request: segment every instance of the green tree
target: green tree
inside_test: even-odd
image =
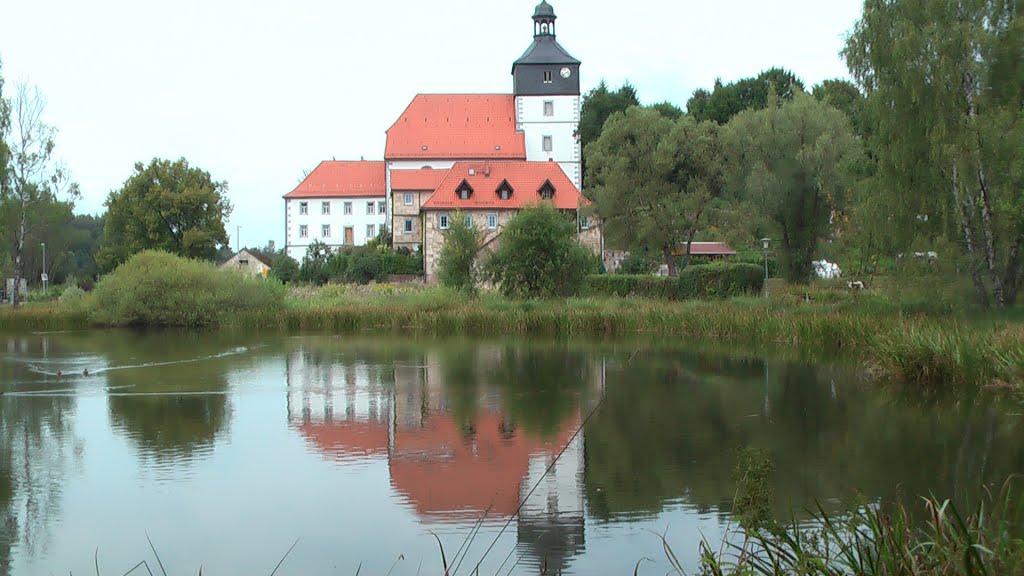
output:
[[[189,258],[214,260],[218,245],[229,245],[229,240],[224,224],[233,209],[226,196],[226,183],[214,181],[208,172],[192,166],[183,158],[173,162],[155,158],[147,165],[136,163],[134,172],[125,182],[120,190],[111,192],[106,201],[107,212],[102,241],[97,260],[103,270],[110,271],[133,255],[147,249],[156,249]]]
[[[1024,236],[1024,118],[1021,105],[1024,93],[1024,5],[1010,0],[990,0],[918,2],[868,0],[843,53],[852,73],[867,95],[867,110],[873,120],[872,149],[877,156],[880,185],[874,189],[882,216],[894,230],[919,228],[923,221],[955,238],[965,254],[979,304],[1009,307],[1017,300],[1023,263],[1021,252]]]
[[[328,265],[333,256],[331,249],[326,244],[319,240],[316,240],[309,244],[301,265],[299,277],[302,281],[318,285],[321,285],[327,282],[330,272]]]
[[[509,221],[502,235],[500,244],[485,265],[485,277],[499,285],[503,294],[512,297],[537,297],[570,296],[578,293],[587,274],[593,271],[592,257],[587,249],[576,240],[575,221],[564,212],[557,209],[546,201],[537,205],[524,208]]]
[[[766,107],[769,102],[769,95],[773,93],[784,100],[790,99],[804,88],[802,81],[791,72],[780,68],[773,68],[762,72],[756,77],[742,79],[733,83],[723,85],[720,80],[716,81],[713,91],[698,89],[687,102],[687,112],[697,121],[712,121],[722,126],[742,111],[752,109],[758,110]]]
[[[286,252],[282,251],[272,258],[271,265],[270,275],[287,284],[295,281],[300,278],[300,270],[298,262],[293,258],[289,256]]]
[[[835,209],[843,205],[848,187],[849,167],[861,154],[862,148],[843,113],[831,106],[819,102],[809,95],[801,93],[785,103],[776,100],[763,110],[749,110],[739,113],[723,130],[723,143],[726,151],[730,185],[751,206],[751,210],[765,214],[772,220],[781,236],[784,275],[790,281],[807,282],[813,271],[812,262],[820,240],[829,232],[830,219]]]
[[[445,234],[445,241],[439,256],[438,273],[441,284],[467,294],[475,293],[475,275],[474,266],[481,247],[482,239],[482,233],[471,225],[467,225],[461,213],[456,213],[452,218],[449,230]]]
[[[850,81],[841,79],[831,79],[814,86],[811,94],[819,101],[830,105],[842,111],[850,121],[851,125],[856,133],[863,136],[867,127],[865,116],[865,97],[858,87]]]
[[[652,251],[662,255],[671,275],[676,276],[674,251],[682,245],[688,247],[702,224],[709,202],[721,189],[722,167],[717,125],[710,122],[698,123],[685,116],[673,120],[654,109],[634,107],[610,117],[600,138],[586,149],[590,160],[588,168],[594,202],[593,209],[603,224],[605,236],[610,243],[631,249]]]
[[[627,82],[615,91],[609,90],[607,84],[602,80],[599,85],[583,96],[581,107],[581,113],[576,135],[584,152],[582,170],[586,171],[587,160],[585,151],[587,146],[598,139],[605,123],[610,116],[616,112],[623,112],[632,106],[639,106],[640,104],[635,88]]]
[[[14,283],[17,287],[25,274],[24,260],[27,246],[31,245],[34,223],[40,220],[39,214],[40,206],[51,205],[63,194],[73,199],[79,196],[78,185],[70,182],[66,169],[54,159],[56,129],[43,121],[46,104],[45,98],[37,88],[22,84],[17,87],[15,96],[10,105],[10,152],[7,185],[0,190],[0,204],[5,205],[4,212],[13,213],[14,242],[10,251],[13,256]],[[19,292],[16,288],[13,292],[14,306],[18,305]]]
[[[10,104],[3,94],[4,82],[2,66],[2,62],[0,62],[0,197],[6,194],[6,191],[9,184],[9,174],[10,150],[7,141],[10,130]]]

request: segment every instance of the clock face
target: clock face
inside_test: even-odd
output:
[[[570,68],[567,67],[563,67],[560,72],[561,76],[564,78],[568,78],[571,76],[571,72]]]

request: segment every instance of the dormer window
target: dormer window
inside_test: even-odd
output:
[[[552,83],[553,81],[553,75],[552,71],[544,71],[543,74],[543,82],[546,83]]]
[[[555,193],[555,189],[548,179],[546,180],[543,185],[539,188],[538,193],[542,199],[547,200],[552,200]]]
[[[497,189],[497,194],[500,200],[509,200],[513,192],[513,189],[507,180],[503,180]]]
[[[462,200],[468,200],[471,196],[473,192],[473,189],[465,179],[459,186],[456,191],[458,197]]]

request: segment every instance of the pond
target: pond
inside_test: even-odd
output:
[[[933,494],[974,502],[984,485],[997,485],[1024,467],[1024,440],[1021,415],[977,395],[921,400],[867,384],[855,369],[790,359],[686,348],[685,343],[431,340],[402,337],[89,332],[0,336],[0,556],[0,575],[93,574],[98,556],[101,574],[121,575],[143,560],[159,574],[154,549],[171,574],[270,574],[294,543],[277,575],[440,574],[443,554],[459,573],[504,574],[631,574],[639,560],[641,575],[668,572],[661,534],[688,567],[696,567],[700,537],[717,544],[730,524],[739,448],[766,448],[776,468],[770,483],[776,515],[803,519],[818,503],[832,511],[857,498],[884,501]]]

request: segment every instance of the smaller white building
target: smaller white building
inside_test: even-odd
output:
[[[385,230],[387,219],[386,170],[384,161],[323,161],[293,190],[284,196],[286,215],[286,250],[289,256],[301,261],[311,243],[319,240],[333,250],[348,246],[364,245]]]
[[[244,249],[233,255],[229,260],[220,265],[221,269],[238,269],[245,270],[253,275],[264,278],[268,277],[271,267],[271,261],[269,257],[255,250]]]

